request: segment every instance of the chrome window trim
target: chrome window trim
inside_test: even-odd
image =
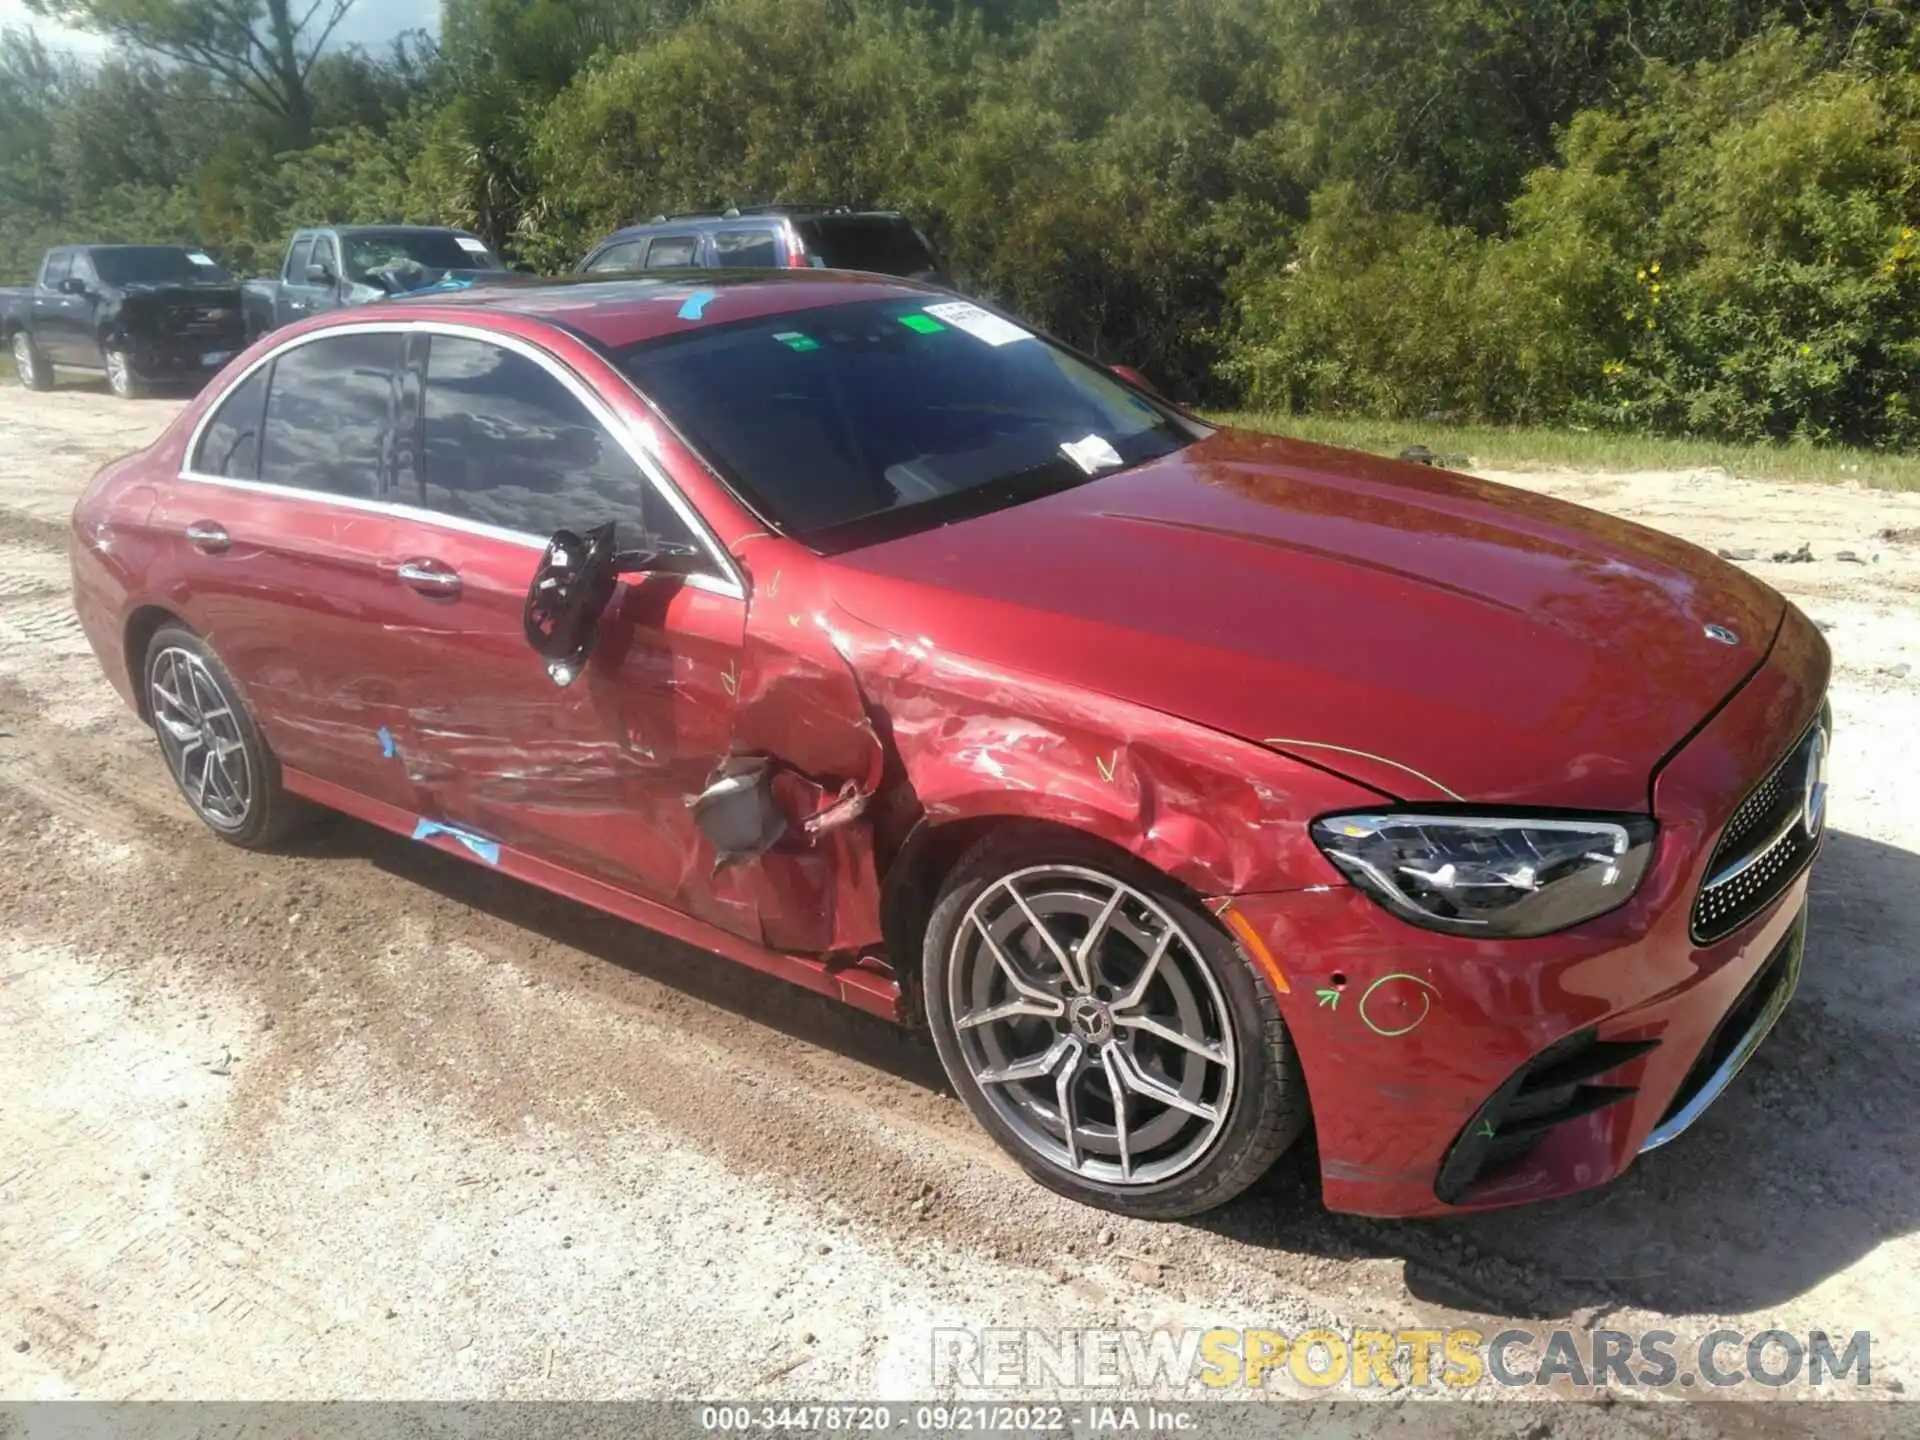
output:
[[[234,376],[202,412],[189,437],[177,479],[289,498],[301,499],[431,524],[445,529],[545,550],[549,537],[462,519],[401,501],[365,499],[261,481],[211,475],[193,469],[206,430],[231,396],[261,369],[296,348],[328,338],[359,334],[440,334],[497,345],[539,365],[564,386],[606,430],[707,551],[722,573],[718,576],[690,575],[684,581],[691,587],[726,598],[745,600],[747,592],[741,571],[704,518],[679,491],[627,421],[564,362],[528,341],[479,326],[443,321],[362,321],[331,325],[281,342]]]

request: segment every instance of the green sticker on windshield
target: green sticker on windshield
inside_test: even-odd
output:
[[[946,327],[930,316],[918,313],[899,316],[902,325],[920,334],[932,334],[942,332]]]
[[[819,341],[801,332],[781,332],[772,337],[797,352],[805,353],[821,349]]]

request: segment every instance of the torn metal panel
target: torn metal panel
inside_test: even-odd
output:
[[[1049,821],[1103,838],[1206,895],[1343,883],[1298,824],[1298,816],[1378,799],[1366,790],[1293,759],[1133,704],[988,665],[940,649],[930,638],[903,639],[835,609],[817,622],[852,659],[875,709],[883,714],[906,779],[932,824],[999,815]]]

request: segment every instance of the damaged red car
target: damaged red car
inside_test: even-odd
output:
[[[1721,1093],[1789,1001],[1801,963],[1807,871],[1823,839],[1830,657],[1818,631],[1776,592],[1678,539],[1463,475],[1215,427],[998,312],[925,286],[866,275],[681,275],[665,281],[500,284],[342,313],[276,333],[239,358],[151,447],[102,471],[74,513],[75,605],[107,675],[147,723],[189,806],[226,841],[269,846],[314,806],[338,810],[931,1034],[955,1090],[997,1142],[1041,1183],[1089,1203],[1148,1218],[1193,1215],[1237,1195],[1312,1130],[1328,1207],[1377,1215],[1432,1215],[1555,1197],[1606,1181],[1686,1128]]]

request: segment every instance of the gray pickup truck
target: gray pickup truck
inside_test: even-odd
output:
[[[155,383],[204,381],[247,344],[239,281],[203,252],[179,246],[155,245],[59,246],[45,254],[35,285],[0,290],[0,344],[11,352],[19,381],[29,389],[47,390],[61,368],[106,375],[116,396],[136,399]]]
[[[309,227],[294,234],[278,278],[244,282],[244,300],[250,338],[313,315],[427,289],[459,287],[483,279],[512,274],[477,235],[451,228],[391,225]]]

